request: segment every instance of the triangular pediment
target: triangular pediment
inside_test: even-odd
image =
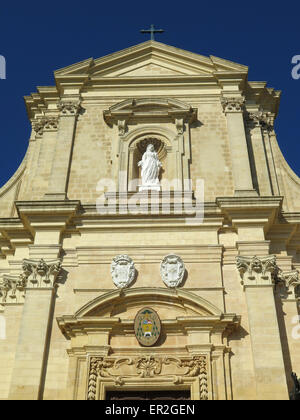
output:
[[[218,58],[213,56],[207,57],[173,47],[154,41],[149,41],[95,60],[89,59],[57,71],[55,73],[56,79],[69,78],[73,77],[79,80],[88,76],[90,78],[124,78],[178,76],[182,76],[211,75],[216,72],[238,72],[247,73],[247,67],[230,61]]]

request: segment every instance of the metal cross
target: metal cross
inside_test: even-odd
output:
[[[151,28],[147,30],[142,30],[139,32],[144,33],[150,33],[151,35],[151,40],[154,40],[155,39],[154,36],[155,33],[162,33],[165,31],[161,29],[155,29],[154,25],[153,24],[149,27]]]

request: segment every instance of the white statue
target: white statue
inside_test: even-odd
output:
[[[134,280],[136,275],[136,272],[134,264],[131,258],[127,255],[117,255],[113,260],[111,266],[111,270],[112,278],[114,283],[118,288],[123,289],[129,287]]]
[[[185,266],[183,261],[178,255],[172,254],[165,257],[162,262],[160,270],[162,279],[164,283],[165,283],[167,287],[174,288],[180,286],[183,280],[185,272]]]
[[[159,175],[160,169],[162,166],[161,162],[159,161],[157,153],[155,151],[153,144],[148,144],[146,151],[143,155],[142,160],[138,164],[138,166],[141,166],[142,170],[141,169],[142,184],[139,189],[140,191],[147,190],[160,190]]]

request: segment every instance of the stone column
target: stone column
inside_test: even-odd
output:
[[[276,258],[275,256],[270,255],[265,257],[255,257],[237,256],[237,267],[240,273],[246,296],[253,358],[256,381],[256,388],[257,398],[264,400],[288,399],[288,391],[281,343],[276,311],[273,289],[274,278],[277,273]]]
[[[243,115],[243,110],[244,98],[240,97],[228,98],[223,97],[221,101],[227,120],[227,124],[230,147],[234,182],[235,195],[240,196],[254,196],[258,194],[253,187],[252,177],[250,167],[249,156],[246,139]]]
[[[52,168],[50,179],[49,178],[48,190],[44,198],[50,200],[52,199],[57,200],[67,199],[67,194],[68,182],[75,132],[76,124],[78,115],[81,108],[80,105],[80,101],[74,102],[60,101],[57,108],[60,110],[60,116],[55,153]]]
[[[20,328],[19,338],[16,351],[15,360],[9,396],[9,400],[36,400],[42,398],[45,369],[44,363],[47,358],[47,352],[54,300],[55,292],[56,289],[55,284],[57,276],[61,268],[61,263],[59,259],[46,262],[42,259],[38,260],[29,260],[25,259],[23,263],[23,272],[20,277],[25,291],[25,300]]]

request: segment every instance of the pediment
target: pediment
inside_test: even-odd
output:
[[[112,78],[163,77],[207,75],[211,75],[216,72],[247,72],[247,67],[236,63],[213,56],[207,57],[173,47],[154,41],[149,41],[95,60],[89,59],[56,71],[55,74],[56,79],[60,79],[73,77],[79,79],[87,77],[91,79],[104,78]]]
[[[128,121],[133,118],[167,118],[173,121],[181,117],[185,121],[191,122],[197,120],[197,109],[192,108],[190,105],[178,100],[170,98],[142,98],[140,99],[129,99],[116,104],[111,107],[103,113],[105,121],[109,125],[116,123],[120,120],[126,120]]]

